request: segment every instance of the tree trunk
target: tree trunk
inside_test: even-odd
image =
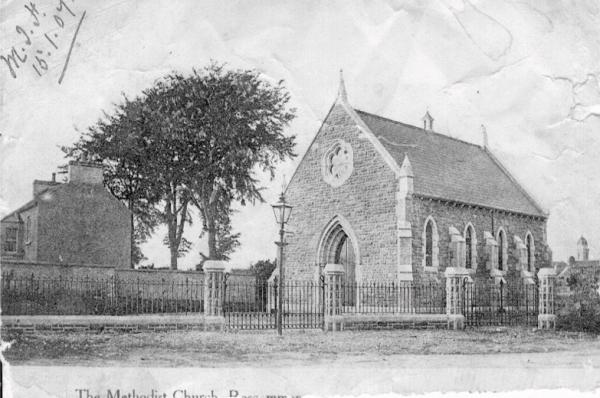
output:
[[[170,255],[171,253],[170,268],[172,270],[177,270],[178,264],[178,252],[177,248],[170,246]]]
[[[166,207],[168,234],[170,254],[170,270],[177,270],[178,255],[177,232],[176,234],[177,224],[177,216],[176,209],[177,201],[176,192],[172,191],[172,198],[167,202]]]
[[[209,196],[204,198],[205,211],[204,214],[206,218],[206,224],[208,236],[208,250],[209,254],[208,258],[211,260],[217,260],[218,258],[216,236],[217,228],[216,230],[217,204],[217,191],[213,190]]]
[[[208,239],[208,250],[209,254],[208,259],[212,260],[216,260],[218,255],[217,253],[216,238],[216,232],[215,223],[213,219],[207,220],[207,224],[208,228],[207,227]]]
[[[182,240],[184,230],[184,226],[187,220],[187,209],[189,201],[189,198],[180,198],[180,209],[177,209],[177,188],[173,185],[171,200],[168,201],[166,205],[166,211],[168,231],[169,247],[170,248],[171,260],[170,268],[173,270],[177,270],[178,264],[178,259],[180,252],[180,247]]]
[[[134,269],[134,260],[133,255],[135,250],[135,246],[134,225],[133,204],[133,202],[130,198],[129,202],[130,218],[130,226],[131,230],[130,237],[131,242],[130,255],[130,268]]]
[[[177,215],[171,213],[170,218],[168,222],[168,235],[169,239],[170,259],[170,270],[177,270],[178,264],[178,248],[179,246],[177,240]]]

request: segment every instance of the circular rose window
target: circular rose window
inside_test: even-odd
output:
[[[325,182],[332,186],[337,187],[342,185],[350,176],[353,170],[353,153],[350,144],[342,141],[337,141],[325,154],[322,161],[322,172]]]

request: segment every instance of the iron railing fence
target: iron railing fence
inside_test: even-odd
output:
[[[446,312],[446,292],[445,283],[428,282],[418,283],[408,281],[406,282],[388,282],[384,283],[376,282],[342,282],[342,313],[355,314],[400,313],[420,313],[437,314]]]
[[[463,286],[463,295],[462,312],[465,316],[466,325],[473,326],[523,325],[537,326],[539,307],[539,286],[535,283],[526,284],[519,280],[508,283],[503,281],[497,282],[491,278],[487,279],[479,279],[472,283],[468,283]]]
[[[165,281],[124,280],[116,278],[94,278],[56,277],[52,278],[34,277],[17,277],[4,273],[1,279],[1,307],[3,315],[118,315],[172,313],[199,313],[204,311],[204,282],[186,280],[177,282]]]
[[[1,280],[1,310],[4,315],[113,315],[175,313],[202,313],[204,309],[204,283],[200,281],[164,281],[126,280],[113,277],[103,278],[26,277],[3,273]],[[341,283],[341,314],[399,314],[403,313],[430,314],[442,314],[446,312],[446,291],[444,282],[419,283],[415,282],[361,283]],[[461,309],[467,325],[475,326],[490,325],[536,325],[539,299],[537,285],[514,281],[497,283],[491,278],[478,278],[473,282],[463,284]],[[246,329],[275,328],[278,304],[279,288],[277,282],[255,281],[229,281],[225,279],[220,300],[223,314],[231,327]],[[317,328],[322,326],[324,318],[326,286],[325,280],[315,281],[285,281],[283,295],[283,328]]]
[[[240,282],[226,282],[224,288],[223,311],[228,327],[235,329],[276,329],[279,293],[280,294],[278,282],[276,280],[272,282],[258,281],[254,283]],[[323,282],[303,281],[295,281],[285,281],[283,288],[282,327],[287,329],[298,328],[322,328],[324,319],[324,292],[325,286]]]

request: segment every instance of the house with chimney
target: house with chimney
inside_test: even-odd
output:
[[[294,279],[317,280],[326,264],[337,264],[343,267],[346,283],[367,282],[440,281],[447,267],[459,268],[474,278],[492,279],[498,283],[510,279],[518,283],[533,284],[537,269],[551,265],[551,253],[546,240],[547,213],[493,154],[487,142],[487,134],[483,128],[482,144],[470,143],[435,131],[431,113],[426,113],[421,127],[408,124],[354,108],[349,102],[344,82],[341,77],[338,95],[298,166],[285,191],[285,199],[293,208],[288,228],[294,232],[287,237],[285,255],[286,277]]]
[[[104,186],[102,164],[85,161],[71,161],[68,166],[68,178],[66,183],[57,182],[54,173],[51,181],[34,180],[32,199],[7,215],[0,222],[0,255],[3,260],[17,260],[34,263],[97,265],[112,266],[118,268],[129,268],[131,263],[131,214],[128,208],[108,192]]]

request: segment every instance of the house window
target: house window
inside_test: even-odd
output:
[[[497,239],[498,247],[498,268],[499,270],[503,270],[505,269],[506,261],[506,257],[505,259],[506,253],[505,247],[506,245],[506,239],[505,235],[504,230],[499,230]]]
[[[5,247],[5,251],[8,252],[17,252],[17,244],[18,228],[16,227],[8,227],[6,230]]]
[[[474,261],[476,254],[476,241],[475,234],[473,226],[470,223],[466,228],[464,235],[465,239],[466,258],[465,265],[466,268],[473,268],[475,261]]]
[[[531,273],[534,266],[534,255],[535,251],[534,246],[534,241],[532,236],[529,232],[526,237],[527,259],[527,271]]]

